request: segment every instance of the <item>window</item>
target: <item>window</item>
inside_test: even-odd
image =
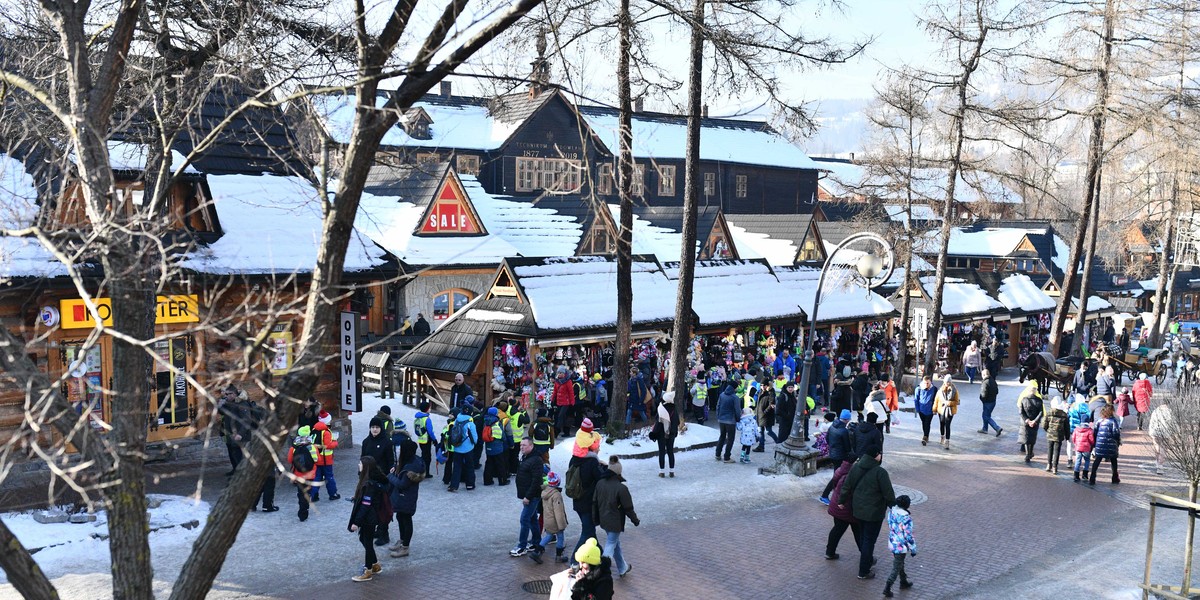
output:
[[[582,184],[582,162],[577,160],[545,158],[525,158],[516,158],[517,176],[516,191],[521,192],[535,191],[540,189],[559,192],[574,192],[579,190]]]
[[[478,175],[480,170],[480,157],[472,155],[458,155],[456,158],[456,166],[457,170],[460,174],[473,175]]]
[[[806,239],[799,254],[799,261],[811,261],[820,260],[820,254],[817,249],[814,241]]]
[[[631,194],[635,197],[640,197],[644,196],[645,188],[644,184],[645,174],[645,165],[635,165],[631,185]]]
[[[598,222],[590,231],[581,249],[581,255],[606,255],[615,253],[615,239],[609,235],[605,227]]]
[[[439,162],[439,155],[436,153],[418,153],[416,156],[416,160],[418,164],[431,164]]]
[[[714,196],[716,193],[716,180],[715,173],[709,172],[705,172],[704,177],[703,192],[705,196]]]
[[[467,290],[457,289],[442,292],[434,297],[433,320],[444,320],[456,313],[466,305],[473,298],[473,294]]]
[[[604,195],[611,195],[613,192],[613,169],[611,164],[601,164],[599,170],[598,193]]]
[[[658,196],[675,196],[676,166],[659,166],[658,170],[659,177]]]
[[[736,175],[736,198],[743,198],[747,197],[747,192],[748,184],[746,175]]]

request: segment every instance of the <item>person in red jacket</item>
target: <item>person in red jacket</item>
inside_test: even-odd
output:
[[[327,411],[321,410],[318,416],[318,422],[311,428],[312,434],[313,446],[318,456],[312,490],[311,497],[312,502],[318,502],[322,481],[327,491],[328,500],[336,500],[342,498],[337,492],[337,486],[334,476],[334,451],[338,446],[338,442],[334,434],[330,430],[331,416]]]
[[[571,427],[570,418],[576,399],[576,395],[573,382],[569,374],[569,369],[564,365],[559,365],[553,384],[552,399],[556,409],[555,429],[559,438],[569,437]]]
[[[1145,424],[1145,416],[1149,413],[1153,391],[1152,385],[1148,378],[1146,373],[1142,373],[1138,381],[1134,383],[1132,390],[1132,394],[1137,414],[1137,426],[1138,430],[1142,430]]]

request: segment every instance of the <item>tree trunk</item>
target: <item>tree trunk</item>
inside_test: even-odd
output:
[[[1097,169],[1094,194],[1091,200],[1091,220],[1087,227],[1087,239],[1082,270],[1080,277],[1080,303],[1075,324],[1071,354],[1077,356],[1082,355],[1084,347],[1084,333],[1086,329],[1087,300],[1091,293],[1091,270],[1094,265],[1098,231],[1102,170]]]
[[[686,382],[687,360],[692,331],[692,301],[696,256],[698,201],[699,157],[703,52],[703,33],[702,24],[704,20],[705,0],[695,0],[692,17],[691,51],[689,69],[688,106],[688,126],[686,142],[685,185],[681,250],[674,324],[672,332],[670,389],[675,391],[675,409],[682,423],[687,406],[687,386]]]
[[[632,107],[630,74],[632,18],[630,14],[630,0],[621,0],[618,22],[619,33],[618,80],[619,106],[619,147],[618,170],[620,206],[619,232],[616,246],[617,292],[617,315],[614,366],[614,390],[609,426],[610,434],[617,432],[625,433],[624,421],[627,403],[642,402],[642,398],[627,398],[627,389],[630,366],[629,359],[631,340],[633,296],[631,271],[632,267],[632,233],[633,225],[632,178],[634,172],[632,150]]]
[[[1098,82],[1096,105],[1092,118],[1092,128],[1085,179],[1086,186],[1084,210],[1072,249],[1052,327],[1050,341],[1052,354],[1056,356],[1060,350],[1061,338],[1077,285],[1080,289],[1080,310],[1077,318],[1072,353],[1076,355],[1081,343],[1090,274],[1090,259],[1085,257],[1085,266],[1081,276],[1077,271],[1080,258],[1086,251],[1089,258],[1094,255],[1094,236],[1085,250],[1085,242],[1090,231],[1095,231],[1099,216],[1098,209],[1107,105],[1110,93],[1109,76],[1112,64],[1115,12],[1112,0],[1106,0],[1104,22],[1104,35],[1101,48],[1102,60],[1097,72]]]
[[[7,578],[24,598],[33,598],[51,600],[57,600],[60,596],[32,556],[18,540],[4,522],[0,520],[0,557],[0,568],[3,568]]]

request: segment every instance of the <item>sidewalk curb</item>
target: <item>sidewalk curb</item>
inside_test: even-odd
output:
[[[650,458],[657,457],[658,451],[656,446],[654,449],[643,452],[633,453],[625,453],[613,455],[622,460],[628,460]],[[714,448],[718,445],[715,440],[710,442],[703,442],[689,446],[675,448],[675,452],[684,452],[692,450],[708,448]]]

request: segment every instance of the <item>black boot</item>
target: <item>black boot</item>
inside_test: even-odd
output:
[[[527,556],[537,564],[543,564],[543,559],[542,561],[541,555],[544,551],[543,547],[536,545],[532,549]]]
[[[913,583],[909,580],[905,579],[902,579],[899,585],[900,589],[908,589],[913,587]]]
[[[564,548],[556,548],[556,552],[555,563],[564,563],[568,562],[568,558],[564,554]]]
[[[891,598],[895,596],[894,595],[891,588],[891,584],[887,584],[884,589],[883,596],[887,598]]]

